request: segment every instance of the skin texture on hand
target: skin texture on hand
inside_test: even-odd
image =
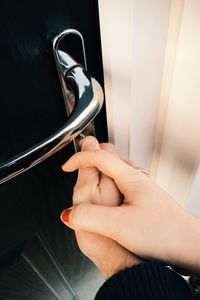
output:
[[[200,221],[192,216],[172,199],[168,193],[162,189],[146,176],[142,173],[129,166],[119,158],[104,150],[100,149],[95,151],[86,151],[78,153],[71,157],[69,161],[64,164],[63,170],[70,172],[77,169],[96,168],[102,173],[113,179],[120,192],[124,197],[123,204],[119,206],[105,207],[104,205],[84,204],[75,205],[70,214],[68,226],[77,231],[88,231],[103,235],[116,241],[116,242],[137,255],[146,259],[157,259],[192,271],[198,275],[200,268]]]
[[[120,245],[115,241],[99,234],[80,230],[74,230],[79,247],[84,254],[92,260],[104,275],[106,278],[123,269],[142,262],[138,257]],[[79,170],[76,184],[74,188],[73,199],[73,205],[77,205],[86,203],[97,204],[107,206],[116,206],[120,205],[122,201],[122,197],[113,180],[100,172],[96,167],[90,167]],[[83,140],[82,151],[96,151],[102,149],[118,157],[119,155],[115,147],[111,144],[103,144],[99,145],[98,141],[93,137],[88,137]]]

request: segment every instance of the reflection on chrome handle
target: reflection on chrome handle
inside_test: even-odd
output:
[[[54,53],[59,74],[60,79],[62,83],[62,87],[67,92],[68,85],[74,89],[75,99],[75,106],[72,112],[71,112],[67,121],[62,128],[49,137],[33,147],[3,163],[0,166],[0,184],[12,178],[34,166],[58,151],[65,146],[80,134],[84,129],[95,117],[101,109],[103,102],[103,92],[101,87],[97,81],[89,75],[89,73],[65,52],[59,49],[59,44],[61,36],[54,40]]]

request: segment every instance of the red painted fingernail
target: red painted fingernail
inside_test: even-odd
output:
[[[71,212],[72,209],[66,209],[68,210],[64,210],[61,215],[61,220],[66,223],[70,222],[69,221],[69,216]]]

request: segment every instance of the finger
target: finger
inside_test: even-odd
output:
[[[108,237],[114,239],[116,238],[116,228],[120,228],[118,226],[120,207],[108,207],[85,203],[87,204],[82,204],[73,207],[62,212],[61,219],[63,223],[76,231],[84,231],[97,233]]]
[[[122,160],[128,165],[134,168],[135,167],[137,166],[137,162],[132,160],[124,159]]]
[[[96,151],[87,151],[73,155],[63,166],[63,170],[69,172],[75,171],[77,169],[89,167],[95,167],[103,173],[112,178],[115,182],[122,193],[125,186],[124,187],[125,182],[129,182],[132,181],[138,177],[140,172],[137,170],[135,170],[122,161],[118,158],[111,154],[103,150],[98,150]]]
[[[117,187],[113,179],[102,173],[101,174],[100,183],[99,187],[102,200],[99,204],[107,206],[117,206],[121,204],[123,199],[123,197]],[[117,149],[113,144],[109,143],[101,143],[100,146],[100,148],[114,155],[115,156],[120,158],[120,154]],[[111,193],[107,192],[109,191],[113,191]],[[109,196],[112,195],[112,197]]]
[[[148,171],[147,171],[143,168],[139,166],[138,165],[136,161],[123,159],[124,162],[133,168],[134,168],[142,173],[142,175],[147,177],[149,178],[150,176]]]
[[[101,143],[100,146],[100,148],[114,155],[115,156],[120,158],[120,154],[116,147],[112,144],[110,143]]]
[[[93,192],[96,187],[99,183],[99,172],[97,168],[91,167],[87,167],[89,168],[79,169],[78,176],[76,184],[74,188],[74,192],[73,203],[75,205],[86,201],[91,198],[91,197],[90,193]],[[91,136],[87,136],[83,141],[81,150],[84,151],[90,150],[91,151],[99,150],[100,146],[96,138],[95,138]]]
[[[116,147],[114,147],[116,146],[110,143],[101,143],[100,146],[100,148],[110,153],[119,158],[128,165],[132,167],[133,167],[133,168],[138,166],[137,162],[133,160],[123,159],[120,154]]]
[[[123,159],[120,154],[116,147],[114,147],[116,146],[110,143],[102,143],[101,145],[100,143],[100,148],[110,153],[119,158],[128,165],[134,168],[138,166],[137,162],[133,160]]]

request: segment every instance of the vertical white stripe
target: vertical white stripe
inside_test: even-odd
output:
[[[176,59],[174,67],[174,73],[169,98],[169,102],[162,145],[159,165],[157,175],[157,182],[170,192],[176,200],[183,204],[186,200],[191,187],[194,172],[200,151],[200,136],[199,132],[200,124],[200,86],[199,82],[200,74],[200,12],[200,1],[192,0],[186,0],[184,7],[180,35],[176,55]]]
[[[133,15],[133,49],[132,72],[132,83],[131,81],[132,93],[131,112],[130,157],[146,168],[150,169],[153,152],[155,134],[156,122],[160,98],[161,88],[161,84],[165,55],[165,50],[167,42],[167,38],[169,22],[170,8],[171,0],[154,0],[150,1],[144,0],[134,0]]]
[[[114,143],[119,149],[123,156],[127,158],[129,155],[129,123],[130,119],[131,83],[132,66],[131,63],[133,53],[132,49],[133,31],[133,1],[129,0],[124,1],[118,0],[99,0],[99,6],[102,46],[105,86],[108,128],[110,141]]]

